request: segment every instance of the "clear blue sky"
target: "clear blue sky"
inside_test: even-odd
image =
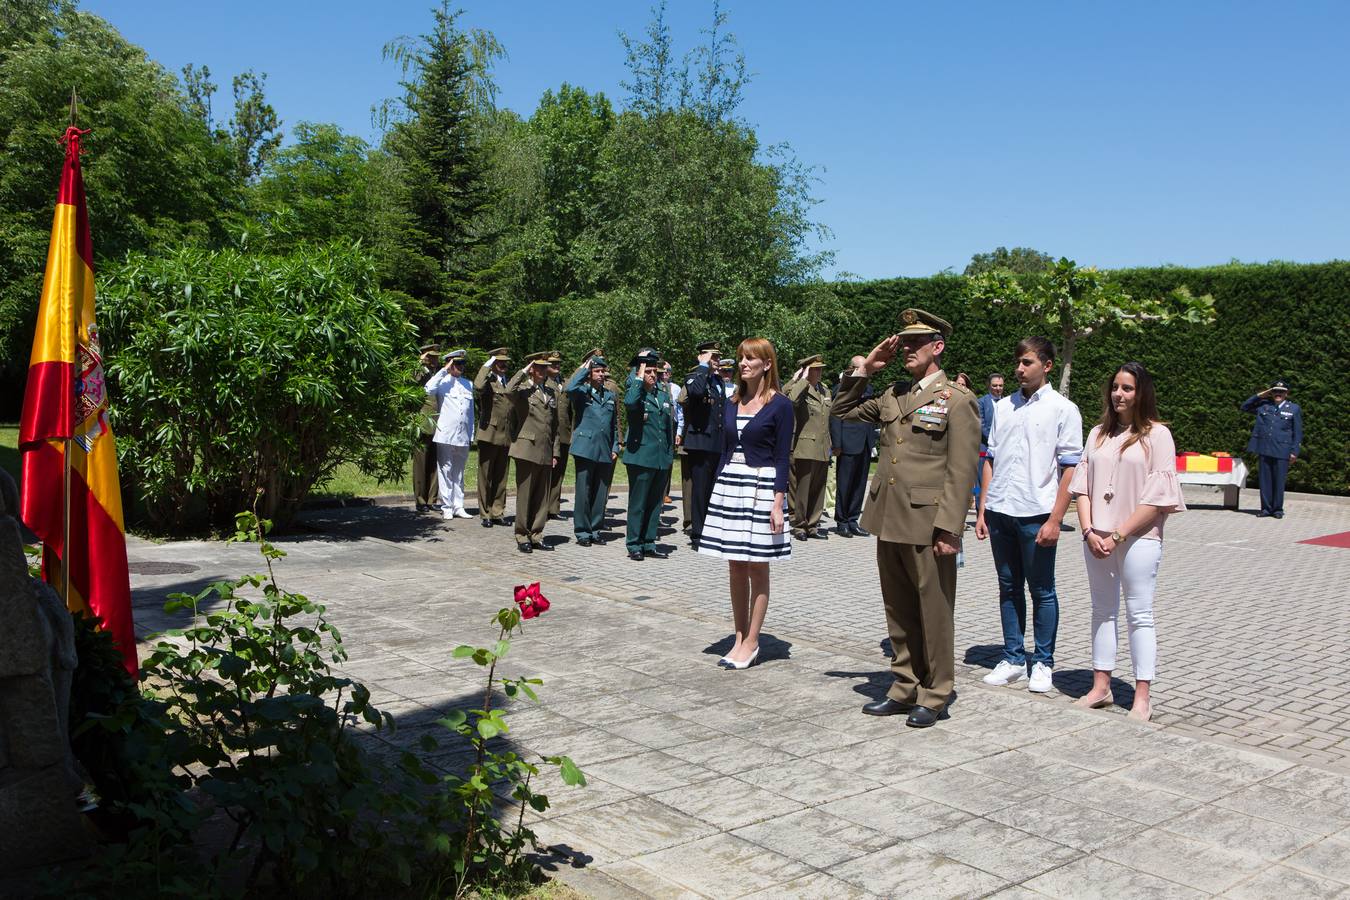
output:
[[[972,253],[1003,246],[1029,246],[1104,267],[1350,258],[1350,67],[1346,64],[1350,5],[1339,0],[1275,3],[1240,0],[1101,2],[862,2],[830,4],[800,0],[724,0],[754,78],[742,112],[766,143],[788,141],[801,161],[818,168],[816,216],[833,230],[834,271],[881,277],[962,269]],[[188,4],[178,0],[83,0],[83,8],[103,16],[173,72],[189,62],[208,65],[219,85],[216,114],[229,117],[229,78],[248,67],[269,74],[268,94],[287,127],[303,120],[330,121],[369,139],[371,105],[397,93],[397,69],[380,58],[385,40],[427,30],[431,0],[239,0]],[[617,32],[642,33],[650,6],[641,0],[465,2],[464,24],[493,30],[510,53],[496,71],[501,104],[528,116],[543,91],[566,81],[623,100],[624,56]],[[711,0],[672,0],[669,18],[681,49],[692,45],[711,16]]]

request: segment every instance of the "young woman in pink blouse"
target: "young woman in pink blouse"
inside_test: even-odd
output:
[[[1076,497],[1093,608],[1093,687],[1074,704],[1092,709],[1114,703],[1110,682],[1117,649],[1117,615],[1123,594],[1136,687],[1129,718],[1147,722],[1151,717],[1150,686],[1155,674],[1156,652],[1153,606],[1156,577],[1162,553],[1163,530],[1167,516],[1185,509],[1176,473],[1174,440],[1168,428],[1159,421],[1153,379],[1142,364],[1128,361],[1114,373],[1105,388],[1103,417],[1089,434],[1081,461],[1073,475],[1069,492]]]

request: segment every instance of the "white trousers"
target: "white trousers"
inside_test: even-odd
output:
[[[438,476],[441,505],[445,518],[451,518],[457,513],[463,512],[465,499],[464,484],[465,469],[470,450],[469,446],[454,446],[436,443]]]
[[[1114,669],[1118,643],[1117,618],[1123,594],[1135,680],[1153,682],[1155,675],[1157,650],[1153,608],[1156,578],[1162,554],[1162,541],[1132,538],[1104,559],[1093,557],[1085,542],[1083,548],[1092,601],[1092,657],[1094,670],[1110,671]]]

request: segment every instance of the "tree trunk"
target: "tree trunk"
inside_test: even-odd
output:
[[[1068,398],[1073,354],[1077,337],[1071,327],[1064,330],[1061,349],[1062,361],[1062,367],[1059,388],[1059,392]]]

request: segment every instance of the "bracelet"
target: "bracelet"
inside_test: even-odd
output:
[[[1092,530],[1090,526],[1084,526],[1082,539],[1085,543],[1091,534]]]

